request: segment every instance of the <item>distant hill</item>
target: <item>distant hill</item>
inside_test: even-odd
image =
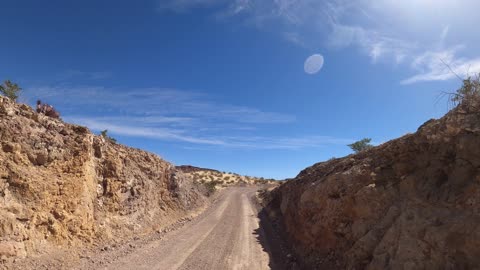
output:
[[[184,173],[189,173],[201,171],[206,171],[219,172],[221,171],[206,168],[202,168],[189,165],[179,165],[181,166],[176,166],[176,169]]]
[[[186,176],[191,178],[194,182],[204,184],[209,184],[210,187],[217,189],[223,187],[238,185],[251,185],[264,184],[277,183],[277,181],[273,179],[265,179],[261,177],[244,176],[242,175],[230,172],[222,172],[217,170],[205,168],[201,168],[189,165],[183,165],[179,166],[176,166],[176,169],[184,173]]]

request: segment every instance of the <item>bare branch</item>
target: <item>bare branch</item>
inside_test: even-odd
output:
[[[459,80],[463,82],[464,79],[459,76],[451,67],[450,65],[445,62],[441,57],[440,60],[448,69],[449,69],[451,73],[455,75]]]

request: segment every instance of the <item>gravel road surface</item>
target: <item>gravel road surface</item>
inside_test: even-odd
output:
[[[260,240],[261,234],[259,227],[259,221],[256,208],[253,204],[252,198],[256,192],[256,188],[246,187],[238,187],[224,191],[215,204],[199,217],[183,227],[166,235],[163,239],[152,242],[108,265],[107,269],[121,270],[132,269],[184,270],[191,269],[199,270],[206,269],[210,270],[217,269],[271,269],[269,265],[269,256]]]

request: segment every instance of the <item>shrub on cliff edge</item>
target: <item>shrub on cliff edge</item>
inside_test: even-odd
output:
[[[12,83],[10,80],[6,80],[1,86],[0,84],[0,93],[14,101],[17,101],[19,92],[22,90],[16,83]]]
[[[370,138],[365,138],[361,140],[348,145],[355,153],[358,153],[373,147],[374,146],[370,144],[371,140]]]

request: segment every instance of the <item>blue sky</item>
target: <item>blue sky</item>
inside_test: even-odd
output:
[[[87,126],[95,132],[105,129],[121,143],[151,151],[176,164],[189,164],[250,175],[279,178],[293,177],[302,169],[317,162],[352,153],[346,144],[369,136],[378,144],[411,132],[428,119],[441,117],[448,110],[447,99],[439,99],[443,91],[454,91],[461,84],[450,69],[462,77],[480,72],[479,35],[474,31],[480,20],[476,13],[480,5],[479,1],[427,0],[380,1],[368,0],[347,1],[335,0],[236,0],[50,1],[2,0],[0,22],[0,79],[12,79],[25,89],[20,101],[32,104],[39,98],[55,106],[65,120]],[[305,68],[305,59],[314,54],[323,55],[324,63],[318,72],[311,74]]]

